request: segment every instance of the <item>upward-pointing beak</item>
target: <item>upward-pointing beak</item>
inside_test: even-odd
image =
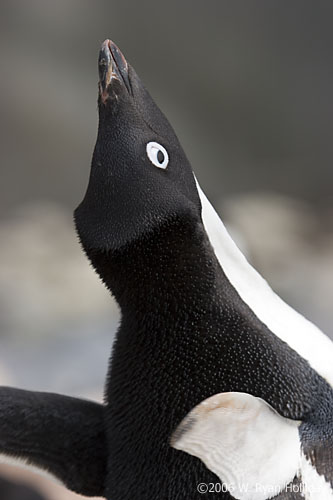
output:
[[[128,74],[128,65],[125,58],[117,46],[111,40],[107,39],[102,43],[98,59],[99,81],[99,89],[102,101],[105,103],[109,95],[108,89],[113,79],[115,79],[124,84],[130,93],[130,86]]]

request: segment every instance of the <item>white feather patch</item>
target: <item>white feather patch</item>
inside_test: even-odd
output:
[[[172,437],[171,444],[174,448],[184,451],[201,459],[210,470],[215,473],[234,498],[241,500],[265,500],[273,497],[280,493],[294,478],[299,472],[301,455],[298,429],[299,423],[282,417],[266,403],[262,400],[248,394],[235,392],[218,394],[205,400],[192,410],[179,426]]]
[[[266,325],[271,331],[308,361],[313,368],[333,386],[333,342],[313,324],[285,303],[279,296],[274,293],[267,283],[261,276],[247,261],[230,236],[221,220],[196,181],[202,207],[202,220],[209,239],[218,260],[225,274],[242,299],[250,308],[262,323]]]
[[[315,468],[306,458],[302,453],[301,462],[301,468],[300,477],[302,481],[302,492],[304,495],[305,500],[333,500],[333,492],[330,484],[325,480],[324,476],[320,475]]]

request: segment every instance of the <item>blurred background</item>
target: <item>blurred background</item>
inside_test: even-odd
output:
[[[97,125],[97,57],[100,43],[109,36],[119,45],[173,125],[203,187],[247,257],[285,299],[333,337],[333,206],[332,171],[333,3],[329,0],[272,0],[218,0],[200,1],[58,0],[2,0],[0,7],[1,70],[0,85],[1,172],[0,199],[0,383],[27,388],[101,399],[110,349],[119,316],[117,308],[83,256],[73,229],[72,212],[82,198],[87,184]],[[34,483],[47,500],[67,500],[80,498],[43,479],[7,467],[0,469],[0,474]],[[30,499],[21,493],[14,500]]]

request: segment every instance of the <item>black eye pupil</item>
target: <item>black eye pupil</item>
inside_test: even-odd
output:
[[[164,160],[164,154],[160,149],[157,154],[157,159],[160,164],[162,164]]]

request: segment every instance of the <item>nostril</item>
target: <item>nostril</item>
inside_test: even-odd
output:
[[[107,66],[107,60],[105,58],[101,58],[103,59],[100,59],[99,64],[100,67],[104,67]]]

